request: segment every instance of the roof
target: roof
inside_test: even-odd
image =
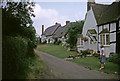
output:
[[[88,32],[90,32],[92,34],[97,34],[96,30],[94,29],[89,29]]]
[[[68,26],[70,23],[69,24],[59,27],[54,34],[55,35],[53,36],[58,38],[63,36],[67,33],[67,29],[70,27]]]
[[[98,24],[99,22],[99,18],[100,18],[102,13],[104,13],[106,9],[107,9],[109,5],[99,4],[98,3],[94,3],[93,2],[92,7],[96,21],[97,21]]]
[[[49,27],[45,30],[43,34],[46,36],[50,36],[54,34],[55,32],[60,26],[59,24],[55,24],[55,25]]]
[[[99,21],[98,25],[110,22],[118,20],[119,17],[120,19],[120,1],[118,2],[114,2],[106,9],[104,13],[102,13],[100,18]]]

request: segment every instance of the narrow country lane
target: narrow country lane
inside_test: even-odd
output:
[[[58,58],[49,54],[35,50],[36,53],[43,59],[46,64],[47,64],[48,68],[46,71],[45,79],[118,79],[118,77],[114,75],[110,74],[103,73],[95,70],[90,70],[86,68],[84,68],[84,67],[68,61],[66,61],[63,59]]]

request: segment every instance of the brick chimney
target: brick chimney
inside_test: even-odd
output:
[[[70,23],[70,21],[66,21],[66,25]]]
[[[88,0],[87,5],[87,10],[88,12],[91,8],[92,4],[95,4],[95,0]]]
[[[44,25],[42,25],[42,34],[43,36],[44,29]]]

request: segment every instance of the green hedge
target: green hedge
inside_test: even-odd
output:
[[[117,55],[114,55],[108,58],[108,61],[111,62],[118,64],[120,64],[120,55],[119,54],[115,54]]]
[[[24,78],[27,77],[26,71],[30,69],[28,69],[29,67],[29,57],[32,56],[32,53],[29,55],[30,52],[33,52],[33,50],[31,50],[32,48],[30,50],[29,45],[30,47],[29,42],[30,41],[26,39],[19,36],[17,37],[4,36],[2,40],[2,69],[3,67],[2,72],[3,70],[2,74],[4,80],[5,77],[5,79],[9,79],[22,78],[20,77]]]

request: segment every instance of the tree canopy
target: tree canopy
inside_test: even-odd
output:
[[[68,38],[67,42],[69,43],[71,48],[73,48],[75,45],[76,47],[77,39],[82,32],[82,28],[83,28],[84,21],[77,21],[75,22],[74,22],[69,25],[68,34]]]

